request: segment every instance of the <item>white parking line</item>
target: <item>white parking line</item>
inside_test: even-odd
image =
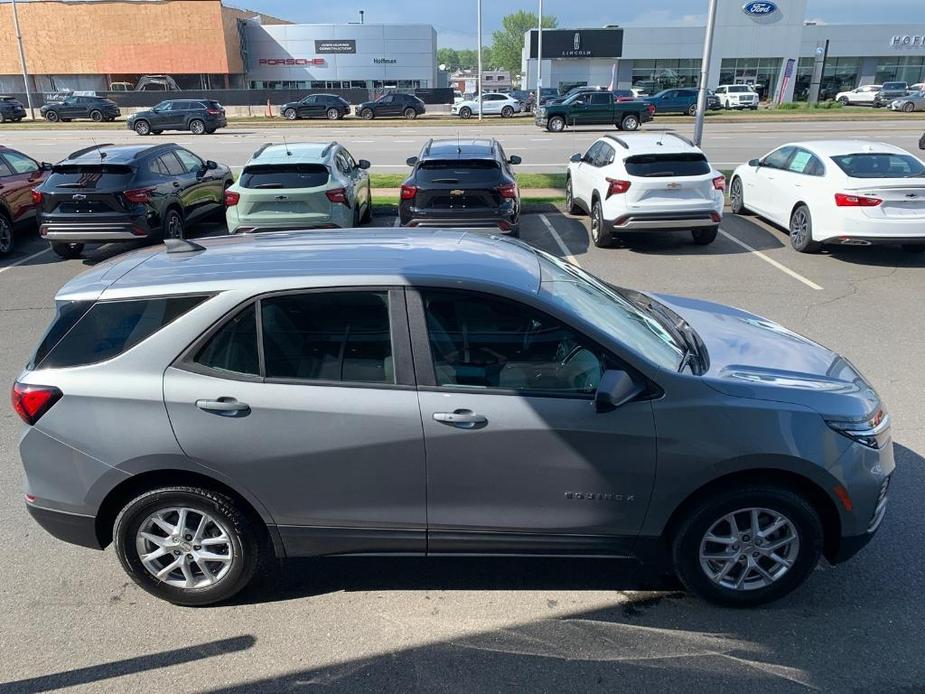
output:
[[[720,234],[781,271],[804,284],[814,290],[822,291],[823,288],[800,274],[790,269],[756,249],[745,243],[723,230],[719,230]]]
[[[545,214],[540,214],[539,217],[542,222],[547,229],[554,240],[562,251],[564,259],[573,264],[580,267],[580,264],[577,259],[573,256],[565,243]]]
[[[44,249],[24,258],[22,258],[17,261],[5,266],[0,267],[0,274],[7,270],[25,263],[50,251],[50,248],[46,248]]]

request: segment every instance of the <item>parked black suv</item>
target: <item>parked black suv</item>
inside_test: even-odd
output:
[[[356,108],[356,115],[367,120],[382,117],[403,117],[407,119],[414,119],[418,116],[424,114],[426,110],[422,100],[412,95],[395,93],[385,95],[376,100],[359,104]]]
[[[521,157],[515,156],[507,157],[500,144],[495,139],[469,140],[431,140],[424,146],[419,157],[412,157],[406,161],[414,169],[401,187],[399,212],[401,224],[405,226],[440,227],[482,227],[499,229],[515,237],[519,236],[520,193],[511,166],[521,163]]]
[[[61,100],[47,103],[40,108],[40,114],[50,122],[66,122],[76,119],[90,119],[96,122],[111,121],[121,115],[118,105],[113,101],[107,98],[95,96],[82,96],[70,95]]]
[[[185,229],[206,215],[224,210],[224,190],[234,182],[230,169],[213,161],[205,161],[185,148],[172,143],[153,146],[137,145],[116,146],[109,144],[81,149],[55,165],[46,180],[32,192],[38,208],[40,234],[49,241],[54,252],[65,258],[79,257],[86,242],[102,242],[146,239],[183,238]]]
[[[879,108],[889,106],[894,100],[908,96],[909,92],[909,87],[907,82],[885,82],[875,97],[873,104],[875,108]]]
[[[26,111],[22,103],[16,98],[9,96],[0,96],[0,122],[5,122],[9,121],[18,122],[26,116]]]
[[[196,135],[211,134],[227,125],[225,110],[218,101],[207,99],[175,99],[160,102],[150,110],[135,113],[127,119],[127,127],[140,135],[159,134],[165,130],[181,130],[188,131]]]
[[[330,120],[338,120],[350,114],[350,103],[340,96],[329,94],[312,94],[299,101],[286,103],[280,109],[281,115],[288,120],[315,118],[326,118]]]

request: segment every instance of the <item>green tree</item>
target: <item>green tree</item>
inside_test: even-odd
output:
[[[476,50],[469,49],[466,49],[458,51],[459,63],[458,67],[461,69],[476,69],[478,62],[478,55]]]
[[[446,65],[447,70],[454,71],[460,67],[460,58],[459,54],[456,50],[449,48],[441,48],[437,50],[437,62],[439,66],[441,64]]]
[[[519,73],[521,68],[522,50],[524,46],[524,34],[531,29],[536,29],[538,25],[538,17],[534,12],[520,11],[503,17],[501,30],[493,32],[492,38],[491,55],[494,68],[509,70],[513,73]],[[543,28],[555,28],[559,25],[556,17],[545,15],[543,21]]]

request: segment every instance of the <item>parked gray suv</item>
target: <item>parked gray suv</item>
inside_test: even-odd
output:
[[[267,558],[315,555],[531,555],[636,557],[674,570],[690,591],[721,604],[754,605],[782,597],[806,580],[822,555],[837,563],[850,557],[869,541],[883,519],[893,460],[888,418],[875,391],[843,357],[764,318],[716,303],[619,289],[518,241],[459,231],[287,232],[190,242],[179,240],[102,263],[67,284],[57,295],[57,316],[13,388],[14,407],[27,424],[19,446],[26,474],[26,507],[41,525],[60,539],[98,549],[113,543],[125,571],[146,591],[179,605],[204,605],[227,599],[243,588]]]

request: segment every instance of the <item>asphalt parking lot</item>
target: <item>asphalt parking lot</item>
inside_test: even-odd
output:
[[[878,536],[857,558],[838,568],[821,567],[804,587],[777,604],[751,611],[720,609],[684,595],[674,583],[628,563],[614,561],[354,559],[301,560],[251,587],[231,605],[201,609],[172,607],[141,591],[125,577],[111,548],[100,553],[63,544],[42,531],[24,512],[17,444],[21,421],[6,407],[0,417],[0,513],[0,693],[42,691],[71,686],[88,691],[487,691],[492,692],[619,691],[641,686],[671,693],[703,690],[905,692],[925,690],[922,587],[925,583],[925,536],[920,511],[925,485],[925,422],[922,417],[925,352],[925,257],[888,247],[844,247],[813,256],[796,254],[787,244],[786,234],[755,218],[727,217],[715,244],[695,247],[687,233],[644,235],[621,247],[603,250],[590,245],[586,218],[569,217],[552,208],[523,218],[522,238],[617,284],[720,301],[762,314],[844,353],[877,385],[893,416],[897,470],[890,509]],[[51,318],[57,288],[89,266],[129,248],[114,244],[91,250],[84,260],[59,261],[33,232],[22,235],[16,253],[0,262],[0,382],[11,384]],[[219,222],[195,228],[194,235],[221,234]],[[374,226],[392,227],[394,218],[377,216]]]

